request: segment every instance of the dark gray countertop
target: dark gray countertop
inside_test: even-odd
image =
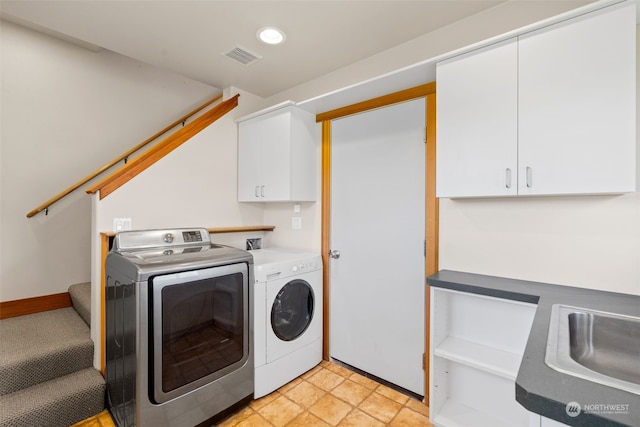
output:
[[[640,317],[640,296],[556,285],[446,270],[442,270],[426,279],[428,284],[435,287],[537,304],[537,309],[516,381],[516,400],[528,410],[572,426],[621,426],[640,427],[640,395],[605,386],[551,369],[544,362],[552,304],[563,304]],[[567,403],[578,402],[583,409],[577,417],[570,417],[566,411]],[[619,405],[617,410],[611,410],[604,406],[587,406],[589,405]]]

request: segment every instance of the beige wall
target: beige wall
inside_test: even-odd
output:
[[[0,301],[4,301],[64,292],[71,283],[90,281],[91,199],[81,189],[63,201],[52,206],[48,216],[42,213],[31,219],[26,218],[26,213],[213,96],[218,89],[146,65],[107,51],[94,52],[1,20],[0,28],[1,58],[0,232]]]
[[[107,51],[96,52],[2,21],[2,74],[0,222],[0,302],[62,292],[72,283],[96,280],[95,249],[91,242],[97,231],[112,231],[114,217],[132,218],[134,228],[189,226],[277,225],[277,232],[264,234],[266,245],[291,246],[309,249],[319,248],[319,217],[316,204],[302,204],[303,230],[290,230],[290,214],[280,211],[291,204],[276,204],[266,208],[264,204],[237,203],[236,198],[237,127],[234,119],[268,106],[263,99],[233,88],[227,90],[241,93],[239,107],[103,201],[92,222],[92,198],[84,193],[84,187],[51,207],[49,214],[26,219],[27,212],[214,95],[219,90]],[[228,236],[219,236],[223,243],[235,242]]]
[[[65,291],[69,283],[90,280],[91,201],[81,191],[53,209],[49,215],[26,220],[25,213],[53,194],[190,109],[209,97],[215,89],[108,52],[95,53],[2,21],[2,115],[0,241],[0,301]],[[441,221],[441,267],[633,293],[639,293],[638,252],[640,202],[636,194],[614,197],[598,197],[456,201],[442,200]],[[199,225],[207,226],[245,224],[259,221],[279,227],[266,238],[270,245],[319,248],[320,224],[320,203],[302,205],[303,230],[290,230],[293,204],[246,205],[235,203],[235,123],[223,119],[195,141],[121,190],[122,194],[108,196],[105,210],[94,218],[93,230],[110,228],[113,216],[133,217],[133,227]],[[264,100],[241,95],[239,116],[286,99],[303,101],[442,54],[583,4],[584,2],[510,2],[309,83]],[[164,174],[182,166],[195,153],[203,154],[198,158],[199,169],[188,168],[193,177],[185,189]],[[151,216],[130,204],[130,200],[147,200],[153,208]],[[197,211],[183,208],[189,197],[201,197]],[[234,180],[222,186],[221,175]],[[123,201],[121,205],[108,201],[114,196]]]
[[[618,196],[593,196],[516,199],[440,200],[440,268],[478,273],[640,295],[640,192]]]

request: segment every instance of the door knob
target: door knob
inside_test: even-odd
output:
[[[334,259],[336,259],[340,258],[340,252],[337,250],[330,250],[329,252],[329,256]]]

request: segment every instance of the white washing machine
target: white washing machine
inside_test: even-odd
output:
[[[249,251],[254,257],[254,342],[255,386],[254,397],[258,398],[268,394],[314,367],[322,361],[323,301],[322,274],[322,260],[319,254],[289,249],[272,248]]]

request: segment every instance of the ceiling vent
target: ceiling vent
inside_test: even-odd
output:
[[[224,52],[221,54],[243,65],[249,65],[257,60],[263,58],[259,54],[252,52],[245,48],[238,45],[226,52]]]

